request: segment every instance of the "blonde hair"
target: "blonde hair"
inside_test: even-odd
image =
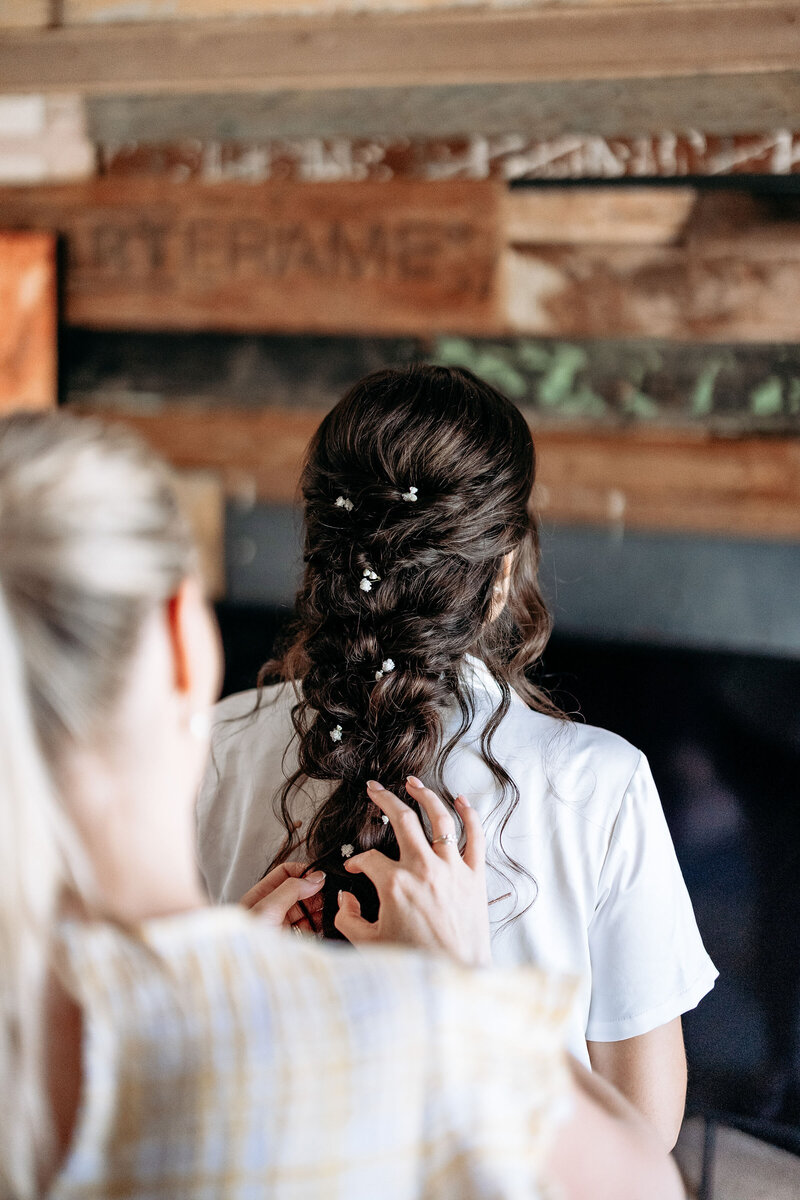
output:
[[[71,892],[86,897],[92,886],[80,847],[58,795],[59,764],[70,745],[95,745],[110,709],[123,693],[126,674],[144,619],[156,604],[168,598],[195,566],[195,549],[165,467],[129,434],[86,418],[57,414],[17,415],[0,421],[0,867],[0,1200],[25,1200],[36,1195],[39,1177],[52,1152],[51,1121],[44,1076],[44,994],[53,958],[55,924],[62,898]]]

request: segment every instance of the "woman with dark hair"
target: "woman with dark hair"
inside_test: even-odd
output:
[[[701,942],[649,769],[641,753],[613,734],[569,721],[528,678],[550,635],[550,621],[537,585],[538,533],[531,502],[535,461],[531,434],[520,412],[495,390],[465,371],[418,365],[375,373],[358,383],[324,419],[309,448],[301,480],[305,514],[305,573],[297,601],[297,619],[282,655],[262,669],[258,691],[230,697],[219,706],[213,757],[198,806],[200,864],[215,900],[236,900],[269,867],[292,858],[327,872],[320,923],[325,935],[365,939],[377,910],[370,877],[398,852],[393,832],[364,790],[370,777],[407,794],[414,805],[416,775],[450,801],[461,788],[481,816],[487,835],[495,961],[534,962],[581,978],[570,1048],[622,1089],[673,1144],[682,1116],[686,1080],[680,1017],[710,989],[716,974]]]

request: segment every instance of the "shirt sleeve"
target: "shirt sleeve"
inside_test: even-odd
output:
[[[623,797],[600,874],[594,914],[589,927],[589,944],[592,972],[592,996],[586,1034],[588,1041],[617,1041],[647,1033],[695,1007],[712,986],[718,974],[703,945],[647,759],[642,754]]]

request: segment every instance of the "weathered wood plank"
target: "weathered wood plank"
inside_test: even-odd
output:
[[[265,187],[169,185],[160,180],[116,180],[60,188],[12,189],[0,193],[0,226],[38,228],[60,233],[67,241],[66,320],[101,328],[178,329],[421,332],[455,328],[476,332],[497,327],[500,317],[499,191],[491,183],[394,184],[390,193],[383,184],[286,185]]]
[[[503,220],[507,243],[518,245],[565,243],[577,244],[668,245],[679,241],[692,214],[698,194],[691,188],[632,188],[623,190],[600,188],[521,190],[506,193],[503,204]]]
[[[778,539],[800,539],[800,439],[716,438],[701,434],[569,432],[534,430],[539,465],[538,500],[544,516],[555,522]],[[319,413],[271,409],[253,411],[166,406],[156,414],[127,414],[121,419],[145,437],[153,447],[180,467],[218,470],[232,496],[250,488],[252,496],[266,502],[293,503],[303,452],[321,417]]]
[[[50,23],[52,16],[52,0],[0,0],[0,30],[11,28],[38,27],[45,26]]]
[[[67,24],[196,19],[261,16],[273,13],[299,12],[306,13],[328,13],[332,10],[427,10],[454,7],[457,0],[136,0],[135,4],[128,0],[62,0],[63,21]],[[684,4],[703,3],[705,0],[526,0],[525,7],[538,8],[546,5],[571,6],[614,6],[645,3]],[[503,7],[506,0],[484,0],[485,7]]]
[[[535,427],[571,428],[580,423],[608,429],[633,426],[680,429],[693,428],[733,437],[760,433],[800,435],[800,344],[769,343],[732,345],[625,339],[564,340],[523,337],[504,340],[445,335],[434,339],[241,335],[112,333],[66,327],[60,339],[62,394],[65,400],[152,411],[157,405],[177,403],[203,407],[269,407],[327,411],[357,379],[376,369],[422,360],[469,369],[513,398]]]
[[[79,96],[30,95],[0,96],[0,185],[64,181],[88,178],[96,172],[96,148],[87,138],[84,106]]]
[[[626,146],[608,153],[601,139],[633,139],[632,162],[644,163],[647,174],[691,174],[695,161],[687,156],[687,144],[665,131],[691,131],[700,126],[699,138],[740,135],[749,131],[800,130],[800,71],[748,75],[698,75],[687,78],[545,81],[537,83],[290,90],[270,90],[267,83],[253,93],[178,95],[90,96],[88,106],[91,136],[99,143],[166,142],[188,139],[228,141],[266,141],[273,138],[308,139],[397,137],[445,138],[473,135],[511,140],[509,150],[524,153],[528,139],[555,143],[527,164],[527,168],[572,174],[575,153],[575,174],[597,178],[625,174]],[[778,163],[784,161],[785,139],[779,143]]]
[[[507,265],[508,323],[516,332],[564,337],[617,337],[640,336],[709,341],[797,341],[800,337],[800,242],[795,234],[786,238],[782,248],[776,244],[743,246],[739,252],[694,246],[673,248],[655,247],[541,247],[509,251]]]
[[[686,176],[789,175],[800,173],[800,133],[784,129],[761,135],[711,136],[695,131],[688,135],[666,132],[637,138],[570,135],[545,140],[516,133],[498,135],[472,134],[433,138],[359,137],[355,136],[254,139],[242,141],[197,138],[163,142],[103,142],[98,148],[99,169],[104,176],[146,176],[214,183],[240,181],[356,182],[368,179],[384,181],[399,178],[439,181],[445,179],[500,179],[508,182],[658,178],[672,180]]]
[[[489,335],[510,332],[571,338],[640,336],[713,341],[800,341],[800,219],[740,193],[713,193],[693,201],[690,193],[611,194],[595,189],[555,191],[510,198],[506,210],[516,248],[500,253],[507,240],[501,221],[502,188],[489,182],[219,185],[171,184],[163,180],[114,178],[69,187],[0,190],[0,226],[56,231],[66,238],[65,316],[69,323],[104,328],[417,334],[452,332]],[[537,244],[520,246],[521,238],[537,237]]]
[[[0,87],[7,92],[25,90],[34,79],[38,89],[101,94],[262,90],[267,79],[272,88],[335,88],[537,81],[677,77],[722,73],[745,74],[794,70],[800,55],[800,7],[794,2],[732,0],[725,4],[595,6],[492,11],[459,9],[409,14],[343,14],[318,18],[280,17],[224,22],[179,22],[77,26],[33,34],[11,31],[0,36]]]
[[[0,395],[0,414],[20,408],[48,408],[56,403],[56,295],[54,238],[45,234],[0,233]]]
[[[200,570],[208,595],[212,599],[221,599],[225,592],[225,495],[222,480],[219,474],[208,470],[185,470],[176,474],[174,481],[180,502],[192,527],[200,558]]]

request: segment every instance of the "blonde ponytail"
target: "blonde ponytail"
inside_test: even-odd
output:
[[[38,1165],[49,1158],[48,1115],[45,1107],[42,1073],[43,1000],[55,908],[63,883],[63,866],[57,842],[58,817],[49,779],[34,732],[28,705],[23,667],[6,601],[0,588],[0,735],[0,777],[3,795],[0,810],[0,1008],[3,1017],[0,1032],[0,1193],[4,1197],[33,1197]]]
[[[123,687],[125,672],[143,621],[153,605],[167,598],[194,567],[194,549],[166,470],[135,439],[91,421],[60,414],[17,416],[0,421],[0,862],[0,1200],[31,1200],[52,1152],[51,1122],[44,1077],[44,1004],[59,906],[70,892],[90,902],[91,888],[82,852],[58,794],[59,765],[70,746],[91,743]]]

